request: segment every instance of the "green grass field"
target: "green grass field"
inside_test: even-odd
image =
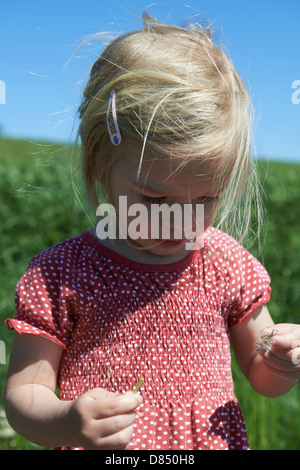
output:
[[[75,197],[70,176],[70,148],[58,145],[0,139],[0,180],[1,202],[0,210],[1,224],[0,238],[1,242],[0,297],[0,340],[4,341],[6,348],[6,364],[0,364],[0,449],[36,449],[39,448],[9,430],[6,425],[3,410],[3,392],[10,348],[13,334],[7,331],[3,322],[6,317],[14,315],[14,293],[16,284],[33,256],[44,249],[91,227],[92,223]],[[266,213],[260,251],[257,244],[251,248],[252,253],[262,261],[271,276],[273,289],[272,298],[269,308],[275,322],[299,323],[300,295],[300,265],[299,261],[300,245],[300,164],[267,163],[262,160],[259,164],[260,177],[265,193],[265,207]],[[251,449],[261,450],[285,450],[300,449],[300,384],[285,396],[274,399],[261,397],[253,391],[239,370],[233,357],[233,371],[235,382],[235,389],[246,421]],[[76,173],[74,177],[77,187],[81,187],[80,176]]]

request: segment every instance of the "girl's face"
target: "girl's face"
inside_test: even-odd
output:
[[[151,218],[151,207],[155,204],[167,208],[176,203],[184,214],[184,204],[189,204],[197,215],[196,205],[204,204],[203,230],[207,229],[212,223],[216,214],[221,193],[213,190],[215,183],[213,176],[204,166],[194,162],[189,163],[179,170],[180,160],[157,155],[148,149],[144,153],[140,174],[137,179],[141,150],[141,145],[133,142],[122,143],[118,150],[120,154],[118,160],[111,169],[109,182],[110,194],[110,202],[114,207],[117,215],[125,215],[118,213],[124,211],[124,206],[119,205],[120,196],[125,196],[126,205],[127,209],[134,204],[142,204],[142,212],[135,213],[135,216],[127,214],[124,220],[126,227],[122,226],[122,232],[126,231],[128,238],[137,248],[141,248],[154,255],[170,257],[186,253],[187,243],[194,237],[186,236],[186,233],[191,234],[198,222],[190,217],[191,225],[187,231],[182,218],[182,227],[176,226],[178,220],[170,210],[166,212],[168,223],[167,230],[163,232],[164,223],[161,216],[157,227],[157,219]],[[141,236],[137,236],[132,240],[130,226],[137,228],[137,214],[141,215],[143,213],[147,216],[138,220],[143,223]]]

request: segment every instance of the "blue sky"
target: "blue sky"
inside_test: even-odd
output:
[[[179,24],[186,18],[195,16],[197,20],[208,18],[212,21],[217,35],[225,45],[237,69],[250,90],[256,112],[255,141],[256,153],[269,159],[279,159],[285,161],[300,161],[300,104],[292,103],[292,94],[300,102],[300,6],[299,0],[252,0],[247,2],[239,0],[190,0],[152,3],[141,0],[87,0],[80,2],[76,0],[12,0],[1,2],[0,9],[1,24],[0,31],[0,128],[3,135],[15,138],[66,142],[73,138],[78,121],[74,121],[81,94],[87,79],[90,66],[102,49],[101,44],[95,43],[85,46],[69,61],[80,41],[86,36],[102,30],[120,34],[140,27],[140,16],[144,7],[148,7],[148,11],[160,21]],[[295,81],[299,81],[296,90],[291,87]]]

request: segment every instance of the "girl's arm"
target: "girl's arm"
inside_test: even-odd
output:
[[[294,387],[300,377],[300,366],[295,358],[296,356],[294,348],[300,345],[300,325],[283,324],[275,325],[270,315],[266,306],[260,306],[242,323],[232,327],[230,331],[231,341],[240,368],[248,379],[254,390],[264,396],[273,397],[279,396],[284,394]],[[272,339],[272,347],[270,351],[261,352],[257,351],[257,341],[259,341],[259,332],[266,329],[266,334],[276,329],[276,334]]]
[[[32,442],[47,447],[58,447],[62,446],[79,447],[90,449],[119,449],[127,447],[133,432],[132,423],[135,417],[135,408],[140,405],[142,400],[139,394],[128,393],[119,395],[97,388],[87,392],[74,401],[60,401],[55,393],[61,357],[63,350],[57,343],[42,337],[16,334],[14,340],[11,356],[6,387],[5,405],[7,417],[10,424],[16,431]]]
[[[56,445],[66,438],[63,423],[70,403],[59,401],[55,394],[58,370],[63,349],[56,343],[41,337],[22,334],[15,334],[10,360],[5,395],[5,404],[7,417],[10,424],[17,432],[31,441],[41,445],[49,446]]]

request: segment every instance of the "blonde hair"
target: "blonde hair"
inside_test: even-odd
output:
[[[79,129],[82,145],[82,168],[88,201],[96,208],[103,193],[109,194],[108,182],[111,167],[118,159],[119,148],[113,146],[109,138],[106,120],[107,107],[111,90],[116,90],[118,124],[123,138],[142,143],[141,164],[144,150],[147,146],[159,155],[169,155],[179,160],[181,166],[190,161],[212,163],[217,181],[222,181],[225,187],[217,220],[218,228],[235,235],[241,240],[249,228],[252,200],[257,194],[257,182],[254,162],[251,153],[251,133],[252,107],[247,89],[225,52],[212,41],[211,29],[197,25],[191,25],[186,28],[159,23],[145,12],[143,16],[144,28],[120,36],[110,43],[93,65],[79,110],[81,122]]]

